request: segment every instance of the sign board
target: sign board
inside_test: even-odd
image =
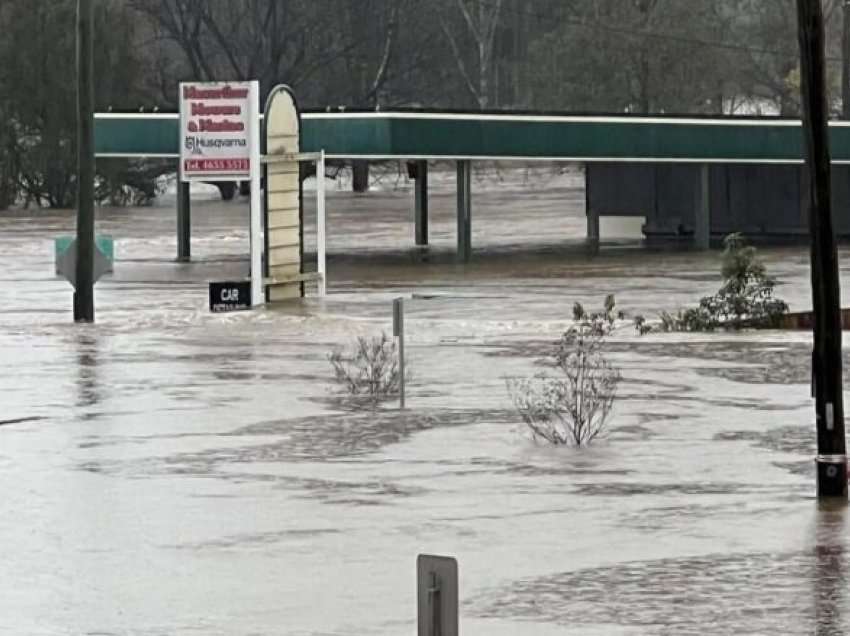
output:
[[[108,235],[96,235],[96,247],[106,258],[108,262],[108,267],[105,271],[108,273],[114,272],[114,241],[112,236]],[[74,236],[61,236],[54,239],[55,271],[56,275],[61,275],[60,266],[62,256],[75,240]]]
[[[459,636],[459,617],[458,566],[455,558],[420,554],[417,559],[417,611],[418,636]]]
[[[252,161],[256,160],[252,155],[252,132],[259,126],[259,91],[257,82],[227,82],[181,83],[179,99],[180,107],[180,145],[181,179],[185,181],[201,180],[226,181],[250,180],[252,173]]]
[[[57,255],[56,264],[56,273],[66,278],[76,290],[76,279],[77,245],[75,238],[67,246],[61,254]],[[113,271],[112,261],[105,255],[99,246],[95,246],[94,253],[93,282],[97,282],[105,273]]]
[[[399,337],[403,336],[404,327],[403,325],[404,321],[403,298],[397,298],[393,300],[393,334],[395,337]]]
[[[209,285],[209,303],[210,311],[216,313],[238,311],[251,309],[252,304],[251,281],[236,281],[232,282],[211,282]]]

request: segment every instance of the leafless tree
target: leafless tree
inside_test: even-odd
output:
[[[327,357],[334,371],[334,379],[351,398],[363,400],[374,408],[381,402],[399,394],[400,380],[399,358],[396,343],[383,332],[381,336],[372,338],[358,337],[353,345],[348,350],[337,349]]]
[[[451,19],[449,10],[441,5],[437,9],[442,31],[450,47],[458,71],[466,87],[482,110],[493,105],[491,99],[493,92],[491,85],[495,67],[494,46],[496,33],[501,17],[503,0],[449,0],[449,8],[453,7],[462,17],[460,30],[452,27],[459,21]],[[465,60],[467,55],[462,46],[463,41],[471,41],[474,51],[475,71],[470,71]]]

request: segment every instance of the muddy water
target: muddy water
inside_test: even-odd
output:
[[[415,556],[421,552],[453,554],[460,562],[463,631],[467,634],[842,634],[850,630],[848,520],[844,510],[819,510],[813,497],[814,435],[807,381],[810,338],[804,333],[637,336],[625,325],[610,342],[610,355],[625,376],[607,438],[588,451],[557,450],[532,443],[509,408],[504,377],[535,373],[536,360],[567,323],[574,301],[595,305],[612,292],[624,309],[647,314],[683,306],[717,287],[718,255],[645,247],[634,239],[634,221],[603,225],[604,245],[594,256],[583,245],[582,193],[575,175],[513,173],[508,179],[479,174],[474,213],[474,263],[453,263],[454,231],[450,179],[434,178],[431,250],[414,249],[410,190],[390,174],[369,197],[330,193],[330,297],[288,307],[222,316],[207,313],[205,281],[243,275],[247,270],[247,205],[203,200],[194,208],[194,263],[175,265],[173,200],[149,209],[99,210],[98,231],[116,236],[117,270],[97,286],[98,323],[85,328],[70,325],[71,289],[52,275],[52,238],[74,227],[70,213],[18,213],[1,216],[0,394],[4,405],[0,420],[0,634],[340,634],[414,634]],[[389,407],[372,414],[350,409],[330,388],[326,353],[354,336],[389,329],[393,296],[417,294],[407,305],[408,352],[415,371],[406,413]],[[784,296],[795,309],[809,306],[807,255],[801,247],[762,250]]]

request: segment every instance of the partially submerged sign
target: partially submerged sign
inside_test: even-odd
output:
[[[56,265],[56,272],[67,279],[76,290],[76,283],[77,243],[74,238],[61,253],[57,254]],[[97,282],[105,273],[113,271],[112,261],[105,255],[98,244],[94,250],[94,259],[93,282]]]
[[[210,311],[216,313],[238,311],[251,309],[252,304],[251,281],[233,281],[231,282],[211,282],[209,285],[209,303]]]
[[[418,636],[459,636],[459,615],[458,568],[456,559],[452,557],[419,554],[417,560],[417,612]]]
[[[180,178],[182,182],[201,181],[250,181],[250,293],[238,293],[238,302],[211,299],[211,307],[222,306],[219,310],[248,309],[252,303],[261,304],[264,296],[262,258],[263,246],[261,198],[261,179],[259,88],[258,81],[228,82],[181,83],[179,96],[180,110]]]
[[[247,180],[251,179],[252,157],[251,131],[256,125],[258,97],[258,86],[256,82],[230,82],[180,83],[180,128],[181,134],[180,155],[183,181],[202,180]]]
[[[109,266],[106,272],[110,273],[114,271],[114,238],[110,235],[97,235],[95,240],[97,249],[100,250],[109,262]],[[60,262],[63,255],[75,239],[73,236],[60,236],[55,238],[54,242],[55,264],[55,273],[61,276],[60,266]]]

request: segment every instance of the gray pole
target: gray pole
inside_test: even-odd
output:
[[[818,455],[817,460],[817,496],[847,498],[847,472],[843,401],[842,342],[839,275],[836,243],[834,235],[831,202],[831,172],[828,130],[828,113],[825,74],[825,38],[821,0],[797,0],[803,113],[803,132],[807,168],[809,172],[809,214],[811,241],[811,277],[814,318],[814,347],[812,360],[815,401]]]
[[[418,246],[427,246],[429,241],[428,237],[429,233],[428,224],[428,162],[424,160],[416,161],[415,196],[415,244]]]
[[[461,262],[466,263],[471,260],[471,162],[467,160],[458,160],[457,165],[457,227],[458,257]]]
[[[94,231],[94,147],[93,124],[94,99],[93,80],[93,9],[92,0],[78,0],[77,9],[78,138],[77,211],[76,240],[76,283],[74,297],[74,322],[93,322],[95,317],[93,289],[95,236]]]
[[[400,384],[400,408],[405,409],[405,367],[404,344],[404,319],[403,298],[398,298],[393,300],[393,326],[394,336],[398,337],[399,341],[399,362]]]
[[[191,259],[191,214],[190,183],[182,181],[182,166],[178,166],[177,199],[177,243],[178,247],[177,262],[189,262]]]

